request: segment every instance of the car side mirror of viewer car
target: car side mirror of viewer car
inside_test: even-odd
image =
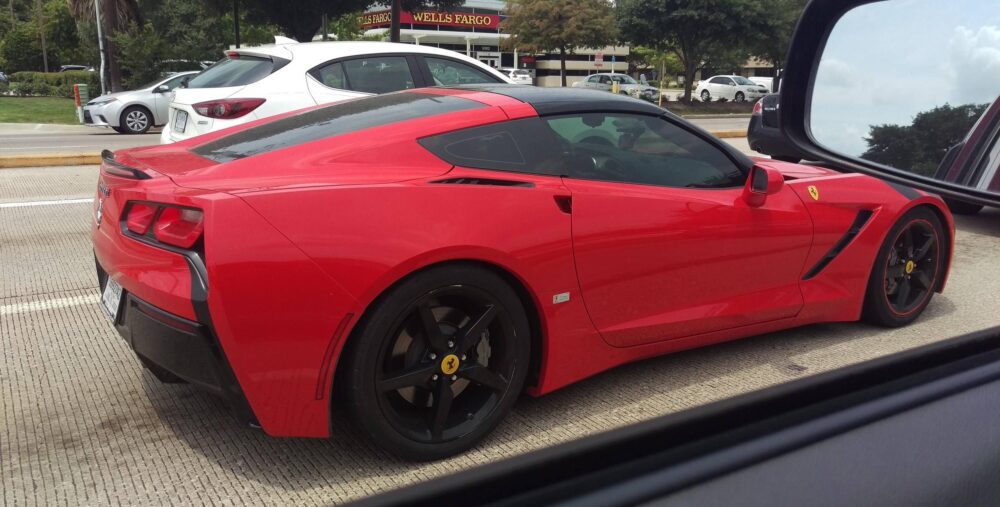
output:
[[[743,197],[747,204],[752,207],[761,207],[766,201],[767,196],[778,192],[784,187],[784,178],[781,172],[765,166],[754,165],[751,169],[750,174],[746,182],[743,193]]]
[[[1000,206],[1000,11],[997,0],[811,0],[800,18],[787,57],[781,88],[779,119],[783,135],[796,147],[802,158],[844,171],[859,172],[940,195],[949,201],[970,206]]]

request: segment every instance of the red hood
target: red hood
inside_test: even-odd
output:
[[[755,164],[772,168],[782,173],[786,179],[800,179],[818,177],[840,174],[836,171],[824,168],[814,166],[785,162],[767,158],[751,157]]]

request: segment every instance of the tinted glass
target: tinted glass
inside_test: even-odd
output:
[[[414,88],[415,85],[410,68],[405,57],[400,56],[360,58],[342,62],[350,90],[367,93],[380,94]]]
[[[746,178],[735,163],[722,151],[696,135],[660,118],[649,116],[593,113],[593,114],[558,116],[545,119],[563,146],[569,163],[569,174],[574,178],[675,187],[706,188],[725,188],[742,186]]]
[[[218,162],[226,162],[297,145],[328,137],[422,117],[463,110],[484,107],[481,103],[456,97],[437,96],[414,93],[384,95],[342,102],[277,120],[198,146],[192,152]]]
[[[737,77],[733,79],[739,84],[742,85],[753,85],[756,84],[752,81],[746,78],[742,77]]]
[[[218,62],[199,74],[195,75],[188,83],[187,88],[208,88],[238,86],[246,85],[262,79],[287,62],[279,59],[278,64],[267,58],[240,55],[238,58],[227,58]]]
[[[727,84],[731,81],[728,78],[718,77],[714,78],[712,78],[710,82],[714,84]]]
[[[328,87],[340,89],[348,89],[348,85],[346,79],[342,63],[340,62],[335,62],[310,71],[310,74],[321,83]]]
[[[420,139],[420,144],[446,162],[464,167],[550,175],[564,175],[564,161],[553,134],[543,121],[537,118],[527,118],[482,126]]]
[[[182,83],[184,79],[189,78],[193,78],[196,74],[189,74],[185,75],[178,76],[162,84],[165,86],[167,86],[168,90],[172,90],[178,86]]]
[[[500,80],[489,74],[466,64],[447,59],[428,57],[424,57],[436,85],[448,86],[466,84],[495,83],[500,82]]]

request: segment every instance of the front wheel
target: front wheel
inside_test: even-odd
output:
[[[530,344],[528,319],[516,293],[501,277],[487,270],[470,265],[453,265],[428,269],[405,280],[380,298],[352,336],[343,379],[347,385],[347,399],[353,420],[377,445],[405,459],[422,460],[440,459],[469,449],[494,429],[506,415],[523,388],[527,374]]]
[[[864,320],[888,327],[899,327],[910,323],[920,315],[929,303],[943,273],[947,251],[946,238],[943,227],[935,214],[926,208],[916,208],[903,216],[891,229],[877,255],[867,287],[863,312]]]
[[[142,134],[148,131],[152,126],[153,122],[149,111],[142,107],[137,106],[133,106],[126,109],[122,114],[120,120],[121,126],[127,134]]]
[[[702,103],[703,102],[710,102],[711,100],[711,96],[709,91],[707,90],[703,90],[700,95]]]

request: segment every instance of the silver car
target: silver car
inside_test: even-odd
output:
[[[182,83],[186,79],[198,73],[198,71],[176,73],[134,90],[102,95],[91,100],[83,107],[85,125],[97,127],[109,127],[120,133],[129,134],[143,134],[152,127],[166,124],[168,117],[168,107],[171,97],[171,91]]]
[[[659,96],[659,90],[649,85],[640,83],[627,74],[613,73],[597,73],[589,76],[584,80],[573,83],[573,87],[594,89],[606,91],[611,91],[613,83],[617,82],[619,85],[619,93],[654,102],[658,100]]]

